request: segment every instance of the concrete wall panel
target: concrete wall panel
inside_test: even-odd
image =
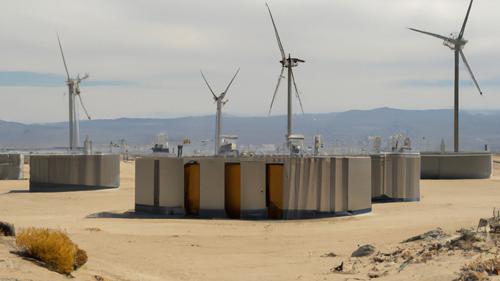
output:
[[[164,157],[159,159],[159,206],[168,213],[180,215],[184,213],[184,167],[183,160],[178,158],[170,158]]]
[[[483,153],[421,153],[421,179],[486,179],[491,177],[492,169],[492,153]]]
[[[137,158],[135,165],[135,204],[139,205],[154,206],[154,164],[155,160],[152,158]]]
[[[120,181],[120,160],[119,155],[77,155],[70,154],[66,155],[32,155],[30,160],[30,191],[58,191],[81,190],[86,190],[106,188],[115,188],[119,187]]]
[[[364,212],[371,209],[371,161],[370,157],[347,157],[348,180],[348,211],[353,213]]]
[[[241,161],[241,218],[265,218],[266,214],[266,161]]]
[[[24,157],[22,154],[0,154],[0,180],[19,180],[23,179],[24,175],[23,171]]]
[[[200,158],[199,162],[200,164],[200,215],[202,216],[225,217],[225,179],[224,175],[225,167],[225,158]]]

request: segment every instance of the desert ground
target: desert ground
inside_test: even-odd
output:
[[[0,220],[15,224],[17,229],[32,226],[64,230],[89,256],[88,263],[73,274],[75,280],[96,280],[95,274],[110,280],[368,280],[366,273],[354,274],[331,273],[331,269],[349,258],[358,245],[371,244],[382,250],[399,244],[402,240],[438,227],[450,233],[464,227],[475,227],[481,217],[489,217],[494,207],[500,208],[500,156],[495,156],[493,177],[488,180],[435,181],[429,180],[421,181],[421,201],[413,203],[374,204],[372,213],[359,216],[298,221],[254,221],[142,218],[122,216],[103,218],[88,218],[93,214],[104,212],[122,214],[134,208],[134,162],[121,163],[121,188],[113,190],[53,193],[28,193],[28,180],[14,181],[0,181]],[[12,253],[13,239],[0,238],[0,280],[66,280],[70,278],[47,269]],[[438,257],[431,262],[409,265],[400,272],[382,277],[376,280],[453,280],[463,264],[472,261],[473,257]],[[338,257],[321,257],[333,251]]]

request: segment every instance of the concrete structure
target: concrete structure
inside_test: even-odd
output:
[[[262,160],[249,160],[240,162],[241,168],[241,190],[240,218],[255,219],[263,218],[267,217],[266,192],[266,162]]]
[[[19,180],[23,179],[24,175],[23,171],[24,157],[22,154],[0,154],[0,180]]]
[[[371,162],[369,157],[326,157],[322,158],[290,157],[223,158],[217,157],[185,158],[145,157],[136,160],[136,211],[154,212],[170,215],[183,215],[182,208],[187,216],[211,218],[276,219],[297,219],[355,214],[371,211]],[[163,198],[163,196],[169,197],[164,205],[156,198]],[[171,163],[168,169],[164,168],[162,163]],[[163,185],[170,178],[170,185]],[[183,173],[180,164],[184,163]],[[183,193],[178,190],[184,189]]]
[[[206,158],[202,158],[197,161],[200,166],[200,170],[199,177],[200,181],[199,198],[199,217],[226,217],[225,206],[225,159],[218,157],[208,157]]]
[[[421,152],[421,179],[487,179],[491,177],[492,171],[492,154],[487,152],[480,152],[468,153],[464,152],[456,153],[447,153]]]
[[[357,214],[371,211],[371,165],[369,157],[341,157],[309,158],[290,158],[285,160],[285,184],[284,195],[283,218],[288,219],[296,219]]]
[[[372,171],[372,200],[375,202],[397,202],[420,201],[420,155],[417,153],[383,153],[371,155],[372,163],[371,167]]]
[[[87,155],[68,154],[64,155],[30,155],[30,191],[62,191],[89,190],[111,188],[117,188],[120,184],[120,156],[108,154],[106,155]]]
[[[136,176],[135,181],[136,190],[135,197],[136,210],[147,212],[154,212],[172,215],[185,215],[184,202],[184,178],[176,175],[183,175],[184,171],[184,164],[182,159],[162,157],[149,157],[147,158],[140,158],[136,159],[135,172]]]

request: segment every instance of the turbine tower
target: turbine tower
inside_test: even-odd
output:
[[[295,79],[292,68],[297,67],[299,63],[304,63],[305,61],[301,59],[297,58],[292,58],[289,53],[287,57],[278,32],[274,19],[268,4],[266,3],[267,8],[272,22],[279,49],[281,54],[281,58],[280,62],[281,66],[281,71],[277,82],[268,114],[270,115],[282,78],[284,78],[283,74],[286,67],[288,74],[288,78],[287,113],[287,129],[286,142],[289,148],[291,148],[290,144],[289,139],[293,134],[293,125],[292,120],[293,116],[292,99],[292,82],[295,89],[296,96],[299,102],[302,112],[304,112],[300,96]]]
[[[76,105],[76,98],[78,96],[79,102],[85,113],[88,119],[88,120],[92,120],[86,108],[83,103],[81,96],[80,86],[80,82],[88,78],[90,75],[86,74],[82,77],[78,74],[76,78],[71,78],[68,69],[59,35],[57,35],[60,50],[67,77],[66,83],[68,87],[69,105],[69,149],[72,151],[78,149],[79,145],[79,121],[78,108]]]
[[[208,88],[212,94],[217,107],[216,116],[215,132],[214,151],[214,155],[219,155],[220,151],[221,141],[221,121],[222,107],[229,101],[225,97],[231,85],[240,71],[239,67],[238,69],[226,88],[219,96],[215,95],[215,94],[205,76],[201,70],[199,70]]]
[[[483,95],[480,87],[463,52],[463,48],[469,42],[463,38],[466,26],[472,6],[474,0],[471,0],[461,29],[458,35],[451,34],[449,37],[416,29],[412,28],[409,28],[410,30],[421,33],[438,38],[444,40],[443,44],[451,49],[454,53],[455,68],[454,91],[454,152],[459,152],[459,70],[460,56],[463,61],[472,79],[480,94]]]

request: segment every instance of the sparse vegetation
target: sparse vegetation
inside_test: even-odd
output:
[[[86,231],[93,232],[98,232],[102,231],[100,228],[96,227],[89,227],[85,228]]]
[[[22,229],[16,238],[16,244],[25,254],[44,263],[50,268],[62,274],[69,274],[74,270],[86,263],[87,259],[87,254],[76,245],[71,240],[65,233],[61,231],[39,228],[25,228],[27,229]]]
[[[15,230],[14,225],[4,222],[0,222],[0,236],[15,236]]]

